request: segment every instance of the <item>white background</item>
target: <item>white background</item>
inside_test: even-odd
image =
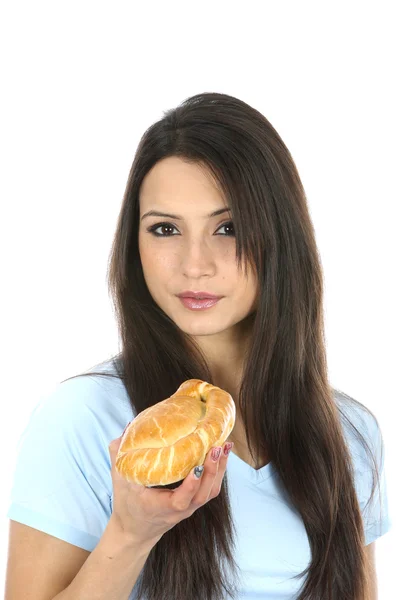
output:
[[[167,110],[199,91],[217,91],[237,96],[265,114],[291,150],[306,189],[324,270],[326,330],[331,383],[367,405],[377,416],[384,434],[389,498],[393,529],[376,542],[380,600],[393,600],[398,580],[399,524],[395,509],[400,503],[398,471],[399,339],[399,182],[399,21],[395,16],[398,2],[215,2],[3,2],[1,9],[1,216],[0,220],[2,412],[0,446],[2,461],[2,492],[0,498],[0,577],[4,580],[7,551],[8,521],[5,517],[18,438],[35,404],[55,383],[84,370],[118,352],[118,335],[106,286],[106,267],[119,208],[137,143],[144,130]]]

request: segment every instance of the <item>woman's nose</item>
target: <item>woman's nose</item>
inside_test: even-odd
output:
[[[188,277],[197,277],[205,275],[213,275],[215,272],[215,258],[214,253],[211,248],[207,247],[207,244],[202,241],[196,241],[186,245],[182,249],[181,266],[183,273]]]

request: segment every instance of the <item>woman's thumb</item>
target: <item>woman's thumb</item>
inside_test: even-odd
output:
[[[115,461],[116,463],[116,458],[120,444],[122,437],[121,435],[120,437],[115,439],[111,441],[108,447],[111,460],[111,465],[114,469]]]
[[[111,462],[112,466],[114,465],[118,451],[120,445],[125,432],[129,425],[130,425],[131,421],[126,425],[126,426],[124,430],[121,435],[117,438],[111,441],[109,445],[109,451],[111,459]]]

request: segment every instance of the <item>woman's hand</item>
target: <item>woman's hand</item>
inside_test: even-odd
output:
[[[215,461],[212,456],[213,448],[207,454],[204,464],[204,470],[199,479],[193,474],[198,467],[193,468],[179,487],[171,490],[147,487],[127,481],[119,474],[115,467],[116,457],[122,436],[110,442],[109,449],[111,460],[111,471],[114,496],[112,518],[118,525],[121,530],[122,534],[140,544],[155,545],[165,532],[182,520],[188,518],[200,507],[219,494],[226,469],[228,456],[224,454],[224,446],[221,450],[219,458]],[[230,445],[226,442],[225,447]]]

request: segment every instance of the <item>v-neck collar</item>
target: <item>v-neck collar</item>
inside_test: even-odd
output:
[[[233,452],[231,452],[229,457],[227,469],[231,463],[233,468],[232,460],[234,463],[234,468],[242,474],[242,476],[249,480],[256,485],[265,481],[271,477],[275,473],[276,469],[274,465],[271,461],[259,469],[256,469],[249,465]]]

